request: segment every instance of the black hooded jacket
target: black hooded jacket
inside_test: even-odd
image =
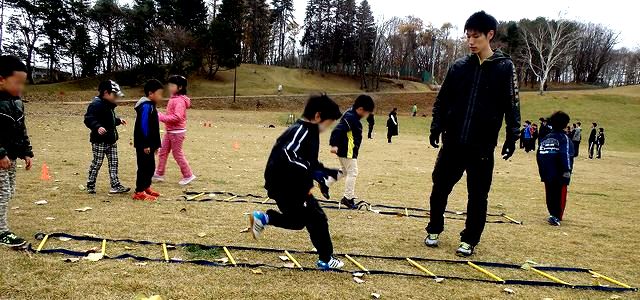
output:
[[[363,127],[359,117],[355,110],[351,108],[344,113],[338,124],[333,130],[330,139],[330,146],[338,147],[337,157],[357,159],[362,140],[362,135]]]
[[[90,137],[90,143],[101,143],[112,144],[116,143],[119,137],[116,127],[122,124],[121,119],[116,116],[115,112],[116,104],[110,102],[99,97],[95,97],[88,107],[84,119],[84,124],[91,130]],[[104,135],[100,135],[97,130],[101,127],[105,128],[106,132]]]
[[[506,133],[508,141],[515,142],[520,136],[520,109],[518,83],[515,67],[510,57],[497,49],[492,56],[481,63],[478,56],[473,54],[458,60],[455,64],[451,66],[434,104],[431,130],[432,134],[443,134],[443,143],[450,145],[468,146],[490,150],[494,149],[497,144],[498,133],[505,118],[506,124]]]
[[[161,145],[160,133],[158,115],[156,104],[144,96],[136,104],[134,108],[136,112],[136,120],[134,130],[134,148],[141,149],[149,148],[153,150],[159,149]]]
[[[24,105],[20,98],[12,96],[4,92],[0,92],[0,159],[7,157],[13,160],[17,158],[33,157],[32,147],[27,133],[24,116]]]

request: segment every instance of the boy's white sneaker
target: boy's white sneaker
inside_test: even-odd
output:
[[[254,211],[249,217],[251,231],[254,238],[254,239],[258,239],[259,238],[266,227],[268,223],[268,216],[264,213],[260,211]]]
[[[154,174],[152,178],[152,181],[155,182],[164,182],[165,180],[164,176],[159,176],[161,175]]]
[[[179,181],[179,184],[183,186],[186,185],[187,185],[197,178],[195,175],[193,175],[187,178],[183,178],[183,179]]]
[[[320,259],[317,263],[317,267],[322,270],[330,270],[334,269],[334,270],[343,268],[344,266],[344,262],[332,256],[328,263],[321,260]]]

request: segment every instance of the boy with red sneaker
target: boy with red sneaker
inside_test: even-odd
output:
[[[143,97],[135,104],[135,110],[137,114],[134,131],[134,147],[136,148],[137,164],[137,171],[136,188],[132,198],[136,200],[155,201],[161,194],[151,189],[151,184],[155,169],[155,155],[161,144],[159,129],[159,125],[158,112],[156,106],[158,102],[162,100],[163,96],[163,86],[161,82],[155,79],[147,81],[144,87],[145,98]]]

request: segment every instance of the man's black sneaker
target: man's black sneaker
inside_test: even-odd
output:
[[[345,206],[349,209],[357,209],[357,207],[355,203],[355,198],[353,199],[348,199],[345,197],[344,196],[341,200],[341,204]]]
[[[325,168],[322,170],[316,171],[314,175],[316,182],[318,182],[318,186],[324,198],[328,200],[330,199],[329,188],[332,184],[339,180],[342,176],[342,171],[334,169]]]
[[[456,255],[462,257],[467,257],[473,255],[474,251],[474,246],[464,242],[461,242],[457,250],[456,251]]]
[[[20,247],[25,245],[26,241],[23,239],[17,236],[14,233],[7,231],[6,232],[0,233],[0,245],[2,245],[14,248],[15,247]]]
[[[120,186],[113,188],[110,189],[109,193],[112,194],[119,194],[128,193],[131,189],[128,187],[127,187],[120,185]]]

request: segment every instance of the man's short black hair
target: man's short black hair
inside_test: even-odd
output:
[[[10,55],[2,55],[0,58],[0,77],[5,78],[12,76],[14,72],[27,72],[27,67],[18,57]]]
[[[369,96],[364,94],[357,97],[354,103],[353,108],[356,109],[361,107],[364,110],[368,112],[373,112],[375,107],[375,105],[373,99]]]
[[[338,105],[329,97],[325,93],[320,95],[316,95],[310,96],[304,108],[303,117],[309,120],[315,119],[316,113],[320,114],[321,121],[328,120],[337,120],[341,117],[342,113],[341,113]]]
[[[492,16],[488,14],[484,11],[479,11],[470,16],[468,20],[466,21],[464,29],[466,31],[475,31],[483,33],[486,35],[493,30],[494,32],[494,37],[497,30],[497,20]]]
[[[577,122],[577,125],[580,126],[581,126],[581,122]]]
[[[597,123],[594,122],[592,123],[593,127],[597,127]]]
[[[163,89],[163,85],[159,80],[155,79],[151,79],[146,82],[144,86],[144,93],[147,97],[152,93],[156,92],[158,90]]]
[[[177,92],[178,95],[186,95],[187,93],[187,86],[188,82],[186,78],[186,77],[179,75],[173,75],[169,77],[168,82],[177,85],[179,88]]]
[[[565,128],[566,128],[570,121],[570,119],[569,115],[562,111],[557,111],[549,118],[549,122],[554,130],[561,130]]]

